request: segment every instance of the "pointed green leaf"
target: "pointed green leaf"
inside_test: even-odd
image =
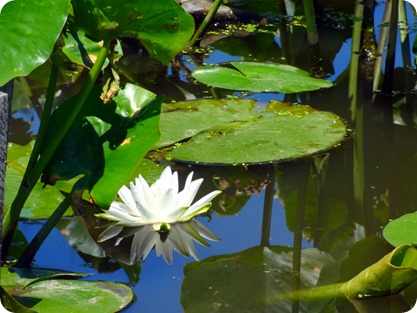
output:
[[[103,208],[108,207],[111,203],[122,185],[133,179],[132,175],[137,172],[136,170],[145,154],[153,147],[160,138],[159,129],[159,118],[162,99],[155,99],[143,109],[135,119],[140,119],[132,128],[128,129],[124,141],[116,148],[106,145],[104,149],[105,163],[104,174],[91,191],[91,194],[96,204]]]
[[[6,4],[2,9],[0,13],[0,38],[2,53],[0,60],[0,87],[8,81],[15,77],[28,75],[33,70],[47,60],[53,49],[54,45],[60,34],[66,21],[68,13],[69,0],[59,0],[55,1],[41,0],[36,1],[28,0],[15,0]]]

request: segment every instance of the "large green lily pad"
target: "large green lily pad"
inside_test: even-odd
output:
[[[187,142],[180,145],[167,155],[167,158],[177,161],[189,163],[230,165],[245,164],[260,164],[284,161],[311,156],[320,152],[333,148],[341,143],[347,137],[347,128],[342,119],[333,113],[317,111],[307,106],[293,106],[276,101],[269,104],[268,110],[260,111],[252,110],[250,114],[243,108],[243,113],[231,109],[227,103],[223,103],[223,110],[213,109],[210,113],[210,120],[220,119],[225,120],[229,117],[228,123],[219,123],[207,130],[199,133]],[[193,116],[186,119],[187,112],[183,112],[184,117],[180,125],[175,125],[176,121],[172,120],[171,128],[175,129],[188,127],[192,129],[196,123],[207,125],[200,120],[192,120]],[[200,107],[195,107],[194,110],[200,110]]]
[[[37,312],[51,313],[56,312],[68,313],[72,312],[83,313],[92,312],[111,313],[119,311],[126,306],[132,301],[134,296],[132,290],[124,284],[99,281],[82,281],[71,279],[81,275],[75,275],[70,273],[65,275],[61,273],[47,270],[31,269],[1,268],[0,270],[2,286],[6,292],[12,296],[22,304]]]
[[[8,81],[15,77],[28,75],[33,70],[47,60],[53,49],[55,43],[66,21],[68,13],[69,0],[59,0],[55,1],[47,0],[15,0],[6,4],[2,9],[0,15],[0,38],[2,53],[0,60],[0,87]]]
[[[235,90],[245,90],[255,92],[275,92],[292,93],[308,91],[331,87],[332,83],[326,80],[310,77],[309,73],[298,68],[284,64],[276,64],[253,62],[230,62],[222,66],[216,65],[211,65],[197,68],[192,72],[192,76],[199,81],[210,86]]]

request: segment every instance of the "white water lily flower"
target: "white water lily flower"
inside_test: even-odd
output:
[[[211,205],[211,200],[216,196],[222,192],[218,190],[213,191],[192,204],[196,194],[204,179],[199,179],[192,181],[193,171],[188,175],[183,190],[179,192],[178,176],[177,172],[172,173],[170,166],[165,168],[160,177],[155,183],[149,186],[145,179],[140,175],[135,181],[130,183],[130,189],[124,185],[119,191],[119,196],[123,202],[114,201],[106,212],[101,214],[97,214],[98,217],[104,218],[110,220],[117,221],[117,225],[122,226],[134,227],[148,225],[152,225],[154,230],[159,231],[164,229],[169,230],[172,223],[184,222],[189,221],[197,215],[207,212]]]
[[[196,220],[191,221],[172,224],[168,231],[155,231],[152,225],[148,225],[132,228],[135,232],[133,236],[130,253],[130,263],[140,259],[144,261],[152,249],[155,248],[157,256],[162,255],[167,263],[170,264],[173,262],[173,249],[182,255],[187,257],[191,256],[198,261],[198,256],[197,251],[194,245],[194,240],[204,246],[209,246],[206,240],[219,241],[220,239],[216,236],[202,224]],[[117,225],[112,225],[105,230],[99,237],[98,241],[101,242],[116,237],[116,246],[126,237],[133,234],[130,232],[122,233],[125,227]]]

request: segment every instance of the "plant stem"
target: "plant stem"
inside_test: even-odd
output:
[[[193,36],[188,44],[188,47],[193,47],[196,41],[207,26],[211,20],[214,15],[215,15],[223,1],[221,0],[215,0],[212,7],[210,9],[203,21]]]
[[[270,170],[271,180],[266,188],[264,198],[264,203],[263,214],[262,227],[261,246],[269,246],[270,230],[271,226],[271,222],[273,202],[273,197],[275,192],[276,168],[275,166],[271,166]]]
[[[28,178],[29,173],[30,173],[37,161],[44,141],[50,116],[52,111],[52,106],[54,101],[58,75],[59,69],[58,65],[54,62],[53,62],[50,75],[45,102],[40,125],[34,146],[27,166],[22,181],[26,181]],[[61,53],[56,53],[56,59],[57,63],[61,63],[63,59]]]
[[[389,34],[389,38],[387,50],[387,55],[385,65],[385,72],[384,79],[382,87],[382,92],[387,95],[391,94],[393,81],[395,61],[395,54],[397,37],[399,4],[399,0],[392,0],[391,18],[390,23]]]
[[[31,264],[34,257],[42,244],[55,226],[69,207],[71,203],[72,193],[69,193],[54,212],[48,219],[27,247],[19,258],[15,266],[20,267],[27,267]]]
[[[97,59],[88,76],[80,92],[77,96],[78,98],[72,110],[65,120],[61,123],[58,130],[54,133],[52,138],[38,160],[30,171],[25,177],[20,186],[17,194],[13,202],[9,211],[7,211],[4,217],[3,231],[5,242],[10,243],[16,225],[24,204],[33,188],[40,177],[43,171],[49,162],[65,136],[68,130],[77,116],[96,81],[100,73],[104,63],[110,51],[110,42],[105,42],[98,55]]]

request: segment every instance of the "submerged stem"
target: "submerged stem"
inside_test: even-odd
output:
[[[19,258],[16,264],[17,267],[26,267],[30,265],[37,252],[42,244],[55,226],[70,206],[71,202],[72,193],[69,193],[54,212],[48,219],[27,247]]]

